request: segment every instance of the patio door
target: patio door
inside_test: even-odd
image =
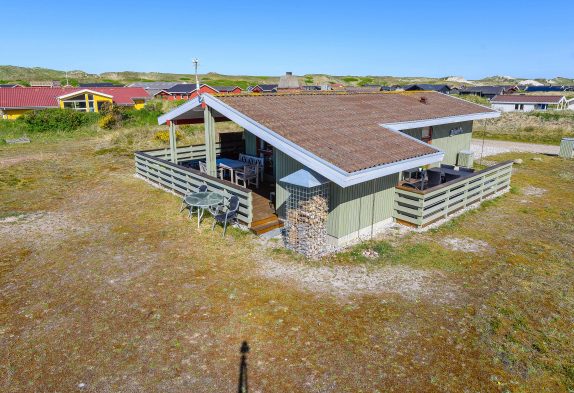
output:
[[[265,141],[257,137],[256,139],[257,151],[257,156],[264,158],[264,179],[268,179],[270,180],[274,178],[273,151],[273,146]]]

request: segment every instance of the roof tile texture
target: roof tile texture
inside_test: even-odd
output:
[[[331,93],[280,95],[233,95],[217,98],[247,116],[322,159],[335,165],[349,173],[377,166],[435,153],[435,149],[429,145],[412,140],[405,135],[382,127],[380,124],[431,119],[436,118],[490,112],[494,112],[487,108],[435,92],[410,92],[408,93],[369,93],[363,94]],[[421,102],[422,97],[426,98],[426,103]]]

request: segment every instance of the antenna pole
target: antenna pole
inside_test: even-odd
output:
[[[65,74],[66,78],[66,86],[69,86],[68,77],[68,73],[66,70]]]
[[[199,60],[196,58],[194,58],[192,62],[193,62],[195,70],[196,88],[200,102],[201,102],[202,98],[201,97],[200,87],[198,73],[198,68]]]

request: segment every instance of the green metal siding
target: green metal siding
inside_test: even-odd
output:
[[[256,136],[246,130],[244,130],[245,150],[245,154],[255,156],[257,155],[257,153]]]
[[[394,188],[398,181],[399,174],[394,174],[346,188],[341,187],[333,183],[330,184],[330,201],[329,216],[327,224],[328,234],[336,238],[340,238],[393,217]],[[281,178],[305,167],[279,150],[274,149],[274,159],[275,175],[277,180],[276,187],[276,203],[278,215],[284,219],[285,213],[285,202],[289,194],[279,182]]]
[[[463,122],[455,123],[433,126],[432,140],[431,144],[445,152],[445,156],[442,163],[456,165],[458,153],[462,150],[469,150],[471,145],[473,121],[469,121],[467,122]],[[422,129],[419,128],[402,130],[402,132],[420,140],[422,137]],[[450,131],[460,127],[463,129],[463,133],[458,135],[449,136]]]
[[[436,126],[433,127],[432,141],[431,144],[445,152],[445,156],[442,162],[446,164],[457,165],[457,155],[462,150],[470,150],[472,135],[472,128],[473,124],[471,120],[467,122],[455,123]],[[463,128],[463,133],[458,135],[449,136],[450,131],[459,127]]]
[[[328,224],[328,234],[336,238],[340,238],[371,226],[392,217],[393,213],[394,195],[394,187],[398,182],[399,174],[394,174],[345,188],[343,188],[333,183],[331,184],[330,193],[331,203]]]

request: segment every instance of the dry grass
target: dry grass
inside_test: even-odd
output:
[[[513,192],[434,231],[381,239],[315,263],[261,245],[253,236],[233,229],[224,241],[209,230],[209,220],[199,229],[178,213],[179,199],[133,178],[133,159],[115,151],[150,142],[135,132],[129,139],[119,133],[110,138],[0,148],[0,163],[10,162],[0,174],[0,389],[7,392],[60,391],[114,392],[118,391],[219,392],[236,390],[241,340],[250,342],[249,373],[251,391],[370,392],[474,391],[489,392],[571,392],[574,388],[574,347],[572,325],[574,321],[573,256],[574,220],[574,163],[555,158],[533,161],[521,153],[526,162],[515,171]],[[441,238],[470,238],[490,246],[486,252],[461,252],[440,244]],[[316,274],[322,286],[316,290],[301,279],[300,272]],[[360,251],[368,247],[378,250],[379,258],[366,258]],[[547,190],[542,196],[522,192],[528,187]],[[270,265],[275,273],[287,268],[288,275],[268,274]],[[367,277],[368,287],[355,286]]]
[[[475,122],[475,138],[481,138],[484,136],[490,139],[494,139],[558,145],[563,137],[570,137],[574,136],[574,112],[570,111],[553,111],[547,112],[515,113],[517,112],[504,113],[498,118],[482,122]]]

